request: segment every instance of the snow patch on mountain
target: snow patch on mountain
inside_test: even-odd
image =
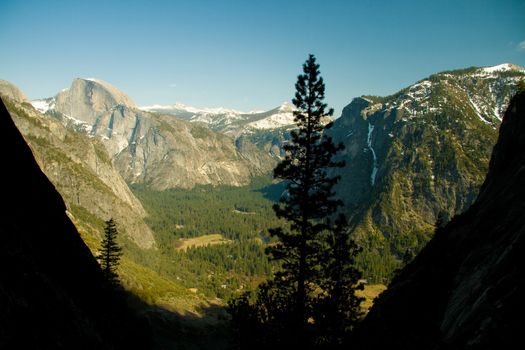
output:
[[[508,63],[504,63],[499,65],[487,67],[479,68],[474,76],[476,77],[491,78],[496,78],[498,75],[498,73],[508,72],[512,72],[525,73],[525,68],[517,65]]]
[[[274,114],[266,118],[247,124],[247,127],[255,129],[273,129],[288,126],[294,124],[294,116],[292,112],[288,112],[286,113],[282,113]]]
[[[49,110],[54,108],[55,103],[55,99],[53,98],[49,98],[47,99],[42,99],[30,101],[31,105],[41,113],[45,113]]]
[[[483,72],[489,73],[490,74],[496,72],[506,71],[510,71],[513,70],[513,65],[512,65],[508,63],[503,63],[505,64],[495,65],[497,66],[486,67],[482,68]]]
[[[470,103],[471,104],[480,120],[484,122],[486,124],[492,125],[493,123],[485,118],[482,114],[482,110],[481,109],[473,100],[470,95],[467,95]]]
[[[284,101],[279,108],[279,111],[285,113],[293,113],[294,109],[295,111],[295,106],[289,102],[288,101]]]
[[[256,129],[267,130],[279,128],[294,125],[294,119],[293,112],[295,108],[291,103],[285,102],[279,107],[269,111],[255,111],[245,112],[222,107],[212,108],[197,108],[178,102],[171,105],[155,105],[138,107],[145,111],[171,115],[194,122],[201,122],[207,124],[213,130],[229,133],[241,128],[245,130],[252,130]]]
[[[74,130],[81,131],[85,133],[90,137],[95,137],[91,133],[93,129],[93,126],[86,122],[75,118],[71,116],[66,114],[62,114],[65,120],[65,125],[69,125],[68,124],[72,125]]]

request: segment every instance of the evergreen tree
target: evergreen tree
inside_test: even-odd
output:
[[[113,287],[119,286],[118,275],[116,271],[118,266],[121,255],[121,248],[116,241],[118,233],[115,221],[112,218],[105,222],[104,237],[101,244],[101,248],[98,256],[97,257],[100,262],[105,278]]]
[[[267,248],[269,255],[281,264],[273,279],[262,284],[254,295],[246,294],[229,302],[229,310],[232,315],[232,320],[239,333],[242,348],[293,347],[306,349],[314,346],[331,347],[344,344],[344,340],[361,315],[360,308],[361,299],[355,295],[355,291],[363,288],[359,281],[361,275],[354,265],[354,259],[359,250],[355,243],[349,239],[346,218],[341,214],[333,224],[332,219],[343,202],[334,198],[333,186],[339,181],[339,176],[329,176],[329,169],[345,166],[342,162],[333,161],[333,157],[344,148],[342,144],[335,145],[325,131],[331,124],[324,125],[323,118],[334,112],[323,103],[325,87],[314,56],[310,55],[303,67],[303,74],[298,76],[294,104],[296,108],[295,117],[298,129],[291,133],[291,142],[283,147],[287,154],[274,170],[274,177],[285,181],[285,190],[274,210],[277,216],[289,221],[289,228],[278,227],[270,230],[270,234],[278,239],[276,243]]]
[[[295,97],[292,101],[296,108],[294,114],[298,129],[291,132],[291,143],[284,145],[286,156],[277,166],[274,171],[274,177],[286,181],[285,193],[274,207],[277,216],[290,222],[290,231],[279,228],[273,229],[269,232],[280,240],[268,250],[271,256],[282,262],[282,271],[275,276],[294,285],[295,312],[297,331],[304,334],[310,315],[309,309],[312,301],[310,295],[319,277],[321,255],[324,251],[321,233],[328,228],[328,219],[343,202],[334,198],[333,186],[338,182],[339,177],[330,177],[326,171],[331,168],[345,166],[340,162],[332,161],[333,156],[343,148],[342,144],[336,145],[323,131],[332,125],[324,125],[323,118],[333,114],[333,110],[326,110],[327,106],[323,101],[325,93],[325,86],[314,56],[311,54],[303,66],[303,74],[299,75],[297,80]]]

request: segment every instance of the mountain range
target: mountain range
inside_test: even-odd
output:
[[[353,226],[354,235],[365,248],[359,262],[367,277],[375,281],[388,281],[395,269],[418,252],[431,237],[438,218],[445,221],[469,207],[475,199],[487,170],[491,149],[496,139],[501,116],[516,88],[517,81],[525,76],[525,70],[511,63],[492,67],[464,69],[439,73],[424,79],[390,96],[363,96],[355,99],[348,105],[329,131],[330,136],[347,146],[341,157],[348,165],[336,174],[343,176],[336,192],[344,201]],[[27,102],[21,92],[5,82],[1,85],[3,94],[18,100],[10,110],[25,136],[33,147],[42,166],[65,198],[69,208],[81,207],[92,220],[108,217],[109,208],[119,207],[120,219],[126,224],[133,215],[135,224],[125,230],[133,241],[143,247],[155,247],[155,241],[143,223],[144,211],[127,188],[127,184],[139,184],[155,190],[190,188],[200,184],[242,186],[248,184],[254,177],[270,173],[282,154],[282,145],[288,141],[293,119],[293,106],[285,104],[267,112],[240,112],[223,108],[195,108],[182,105],[138,107],[129,96],[103,80],[76,78],[70,87],[59,92],[53,97]],[[61,161],[46,156],[47,148],[61,151],[60,159],[74,160],[68,168],[89,170],[90,175],[59,170]],[[97,204],[100,193],[113,193],[104,200]],[[81,187],[73,179],[90,179]],[[104,189],[90,194],[88,187]],[[97,188],[88,184],[103,183]]]
[[[268,111],[242,112],[221,107],[217,108],[198,108],[187,106],[181,103],[177,103],[173,105],[157,105],[140,107],[142,110],[171,115],[194,122],[202,122],[208,125],[212,130],[231,135],[237,135],[241,133],[249,133],[250,131],[275,129],[283,127],[290,128],[294,128],[294,115],[293,117],[294,106],[285,101],[281,106]]]
[[[252,147],[237,147],[231,138],[221,133],[214,132],[201,123],[192,123],[182,119],[139,109],[129,97],[108,83],[95,79],[86,79],[76,78],[68,89],[63,90],[53,97],[32,102],[35,108],[60,121],[65,125],[89,136],[99,139],[105,147],[116,168],[128,183],[145,184],[160,191],[169,188],[190,188],[198,184],[225,185],[239,186],[248,184],[252,177],[269,172],[275,163],[275,159],[269,155]]]

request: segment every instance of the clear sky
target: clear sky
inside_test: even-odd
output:
[[[439,71],[472,66],[488,66],[508,62],[525,66],[525,0],[419,0],[409,1],[265,0],[109,1],[0,0],[0,78],[10,81],[22,89],[30,99],[52,96],[69,85],[74,77],[93,77],[108,81],[130,95],[140,105],[182,103],[198,107],[224,107],[242,110],[268,110],[293,97],[295,80],[309,53],[316,54],[326,85],[326,102],[336,109],[336,116],[351,99],[364,94],[387,95]]]

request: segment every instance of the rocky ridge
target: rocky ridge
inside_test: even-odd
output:
[[[21,101],[22,102],[27,101],[27,98],[23,92],[17,87],[9,82],[4,80],[0,80],[0,94],[1,94],[10,98],[17,101]]]

